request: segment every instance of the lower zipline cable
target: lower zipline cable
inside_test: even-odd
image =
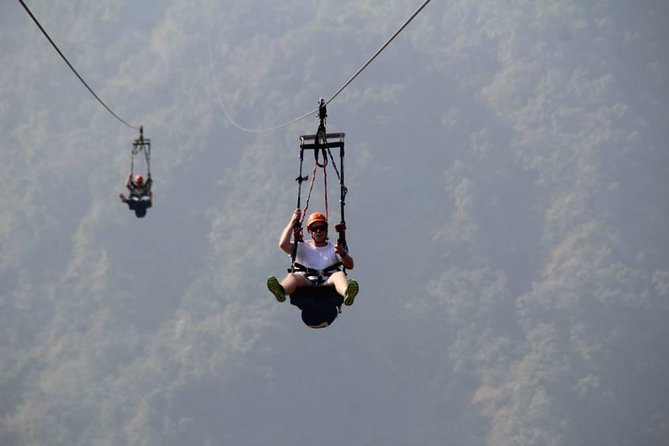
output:
[[[214,79],[213,83],[217,98],[220,106],[224,114],[234,127],[238,128],[240,130],[250,133],[263,133],[279,129],[293,124],[313,115],[319,109],[316,109],[305,114],[290,121],[264,129],[254,129],[245,127],[237,123],[233,117],[229,113],[223,102],[221,94],[217,84]],[[214,70],[212,52],[210,39],[208,39],[208,44],[209,64],[210,72],[213,79],[213,74]]]

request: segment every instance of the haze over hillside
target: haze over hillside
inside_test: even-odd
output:
[[[311,330],[302,323],[297,308],[277,303],[265,286],[267,275],[283,276],[290,261],[278,248],[278,236],[296,206],[299,136],[316,132],[315,116],[271,132],[243,132],[226,118],[224,108],[242,128],[267,129],[315,109],[319,98],[331,96],[423,2],[391,1],[34,0],[26,3],[88,83],[111,109],[151,138],[155,205],[139,220],[117,199],[129,172],[131,143],[139,133],[119,122],[88,93],[17,2],[0,3],[0,177],[5,185],[0,193],[0,445],[417,445],[482,446],[665,445],[669,434],[669,238],[665,235],[669,213],[669,85],[669,10],[665,1],[433,1],[328,108],[328,132],[346,132],[347,237],[362,292],[327,330]],[[335,175],[330,173],[330,213],[338,217]],[[324,208],[322,189],[315,191],[310,209]]]

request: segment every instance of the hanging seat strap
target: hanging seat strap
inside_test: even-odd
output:
[[[325,268],[321,270],[309,268],[297,262],[294,262],[292,268],[287,271],[292,272],[299,272],[304,273],[305,276],[314,281],[317,285],[321,285],[326,282],[329,277],[336,271],[341,271],[342,262],[338,262]]]

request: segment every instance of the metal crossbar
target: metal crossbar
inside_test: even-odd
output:
[[[317,134],[304,135],[300,136],[300,148],[303,150],[312,150],[321,149],[336,148],[340,148],[340,149],[344,147],[344,141],[345,133],[327,133],[325,136],[326,142],[318,144],[316,142]],[[338,139],[338,141],[329,141],[332,139]]]

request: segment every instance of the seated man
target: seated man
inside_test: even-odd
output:
[[[152,182],[151,176],[149,173],[146,183],[141,175],[136,175],[133,180],[131,173],[128,178],[126,185],[129,191],[129,196],[126,198],[123,193],[119,194],[119,197],[122,202],[127,204],[130,210],[133,210],[138,218],[144,217],[148,208],[152,207],[153,195],[151,190]]]
[[[343,303],[348,306],[352,305],[359,289],[357,281],[348,279],[346,275],[338,266],[342,265],[345,269],[351,269],[355,266],[353,259],[345,250],[343,246],[329,242],[327,234],[328,224],[326,217],[320,213],[316,212],[311,214],[307,222],[307,229],[311,237],[310,241],[298,243],[295,260],[296,270],[288,274],[280,283],[274,276],[270,276],[267,281],[268,289],[272,292],[279,302],[285,301],[286,295],[292,295],[296,290],[321,285],[333,285],[337,293],[343,297]],[[290,255],[294,246],[290,239],[295,226],[301,216],[301,210],[297,209],[281,235],[279,245],[282,250]],[[293,303],[301,308],[301,304]],[[317,328],[310,324],[305,321],[308,325]]]

